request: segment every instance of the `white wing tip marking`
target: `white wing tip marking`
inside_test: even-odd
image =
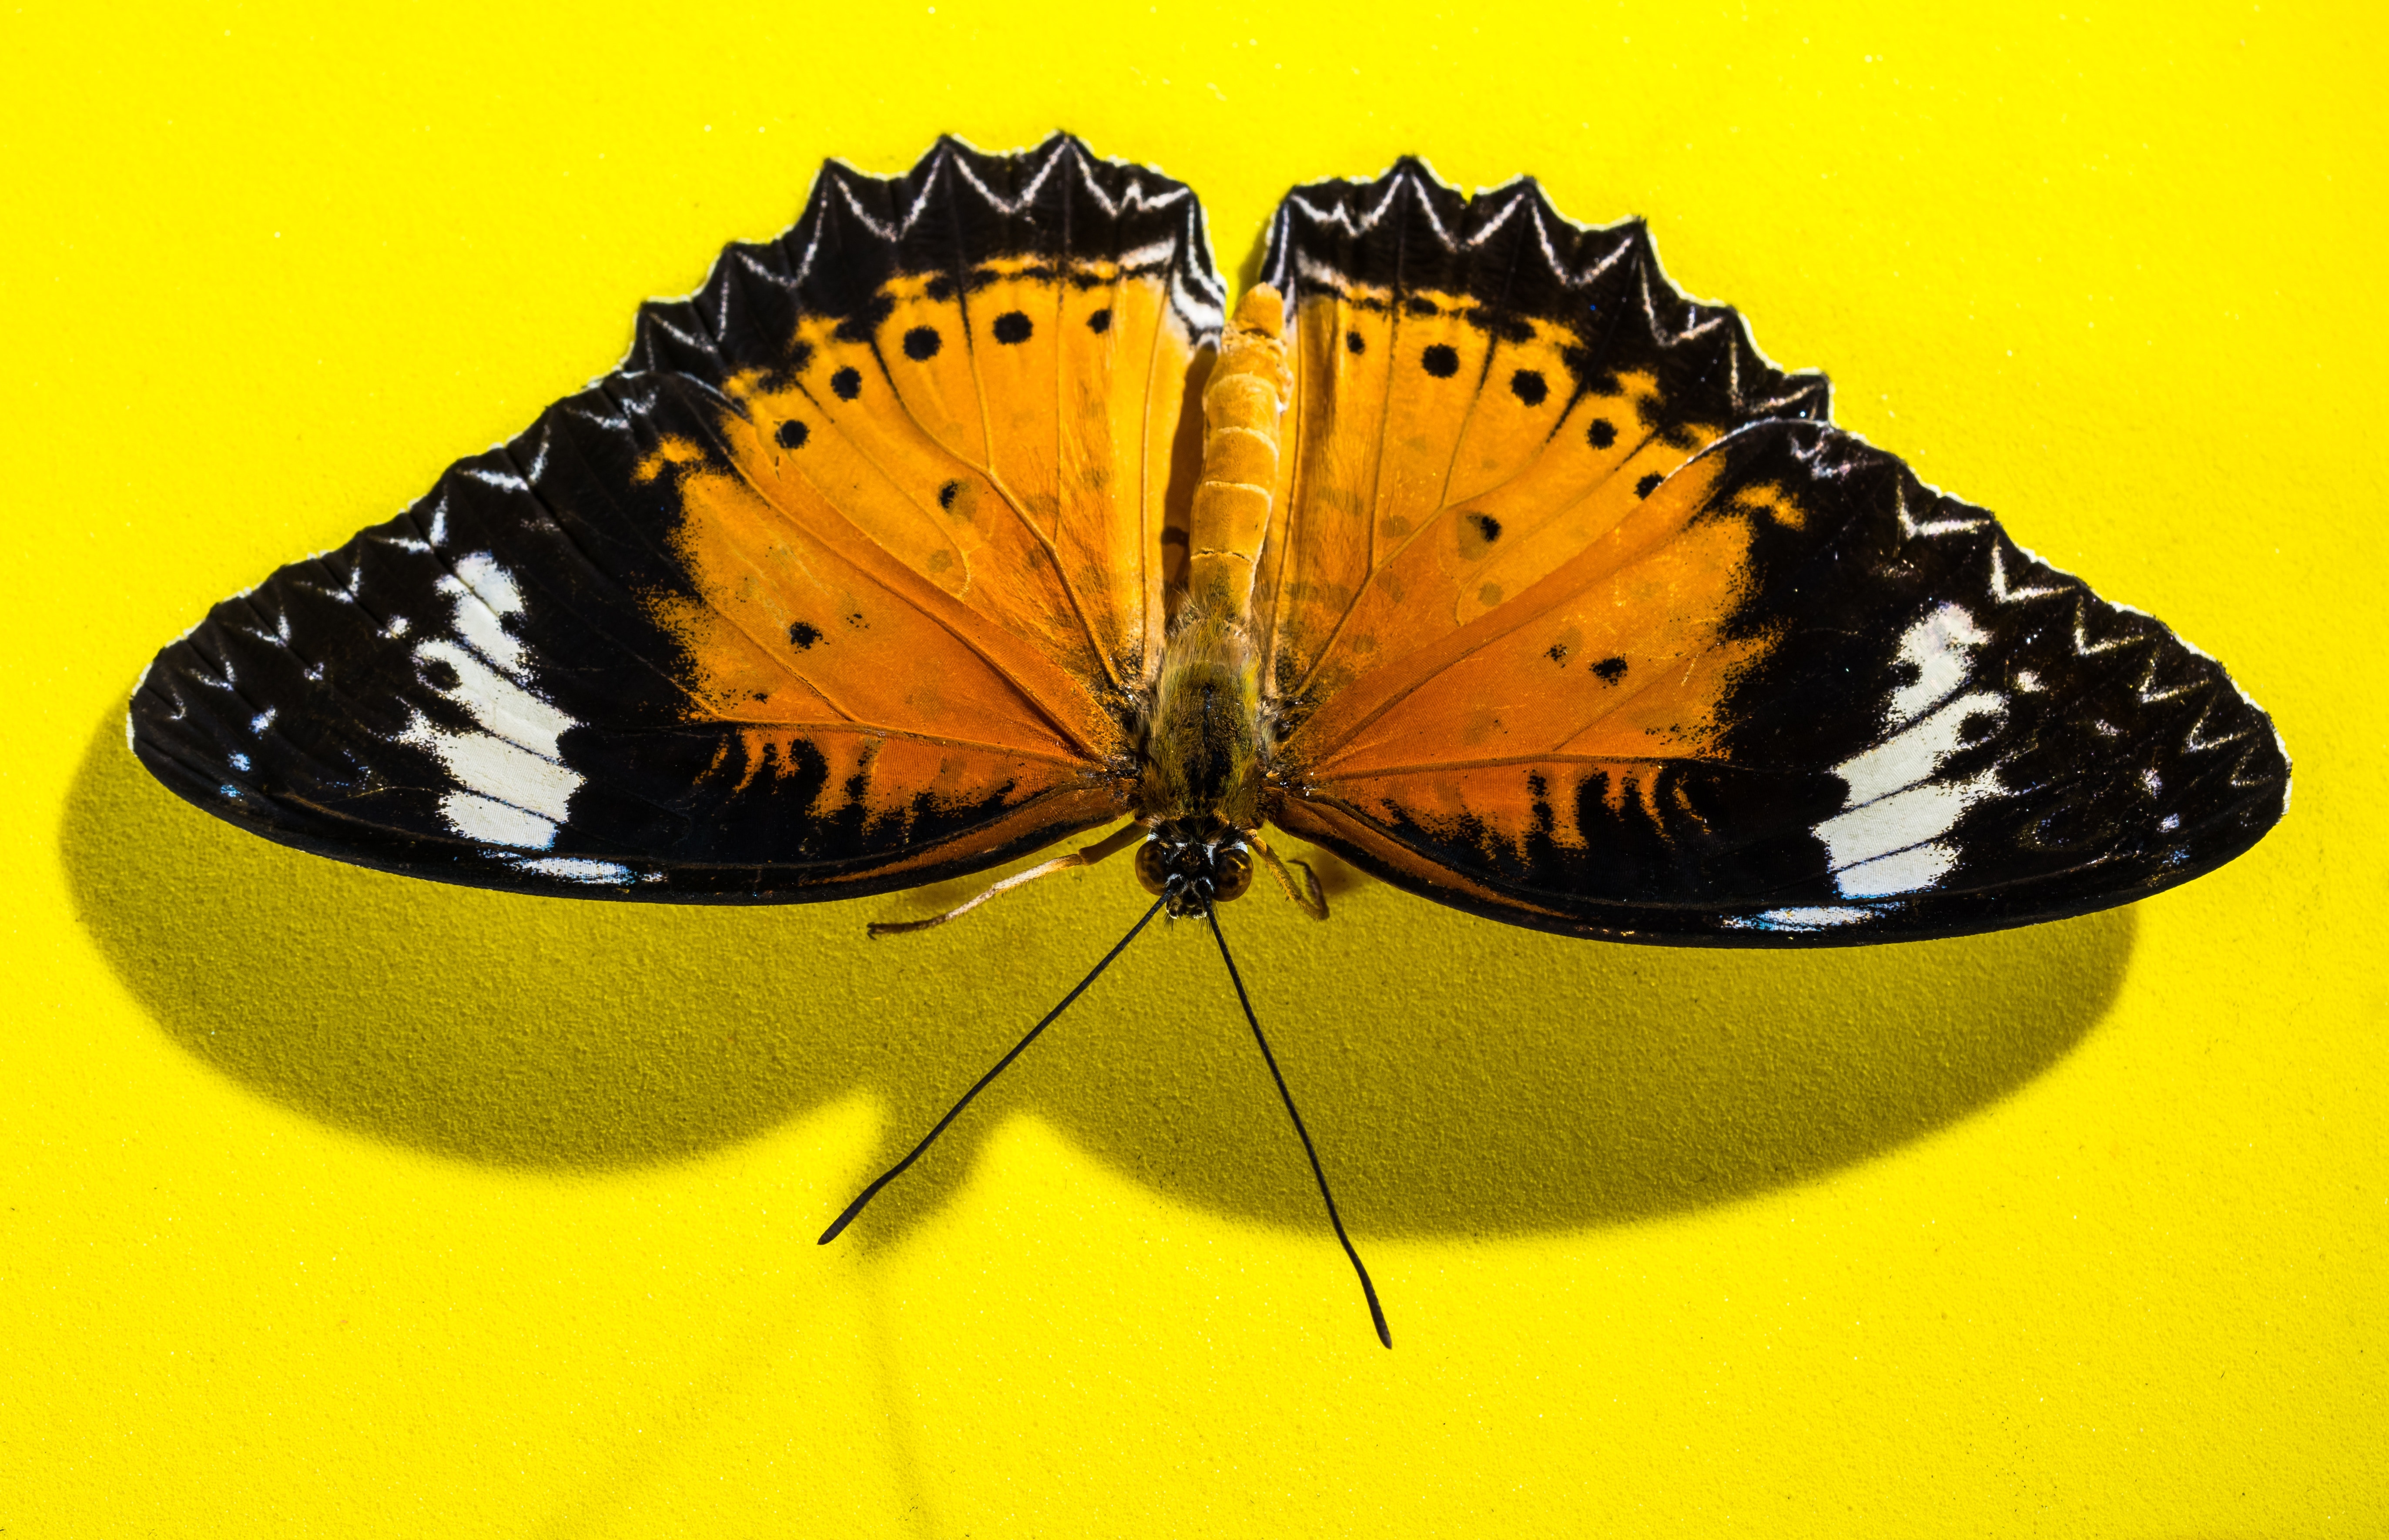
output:
[[[1894,730],[1883,740],[1833,768],[1847,787],[1844,808],[1811,828],[1825,847],[1837,891],[1847,897],[1883,897],[1933,887],[1954,868],[1958,853],[1942,840],[1968,807],[2001,791],[1996,770],[1960,782],[1935,781],[1943,763],[1963,746],[1967,724],[1977,716],[2004,714],[2009,697],[1997,690],[1965,689],[1973,675],[1973,652],[1989,640],[1966,608],[1946,602],[1912,624],[1902,638],[1897,659],[1917,670],[1912,682],[1894,686],[1885,698],[1885,721]]]

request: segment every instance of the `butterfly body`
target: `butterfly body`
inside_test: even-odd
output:
[[[1202,395],[1206,419],[1201,476],[1191,500],[1184,584],[1165,643],[1141,743],[1143,767],[1132,811],[1159,848],[1138,868],[1149,889],[1160,893],[1150,873],[1176,872],[1186,894],[1233,898],[1249,883],[1249,857],[1233,872],[1220,869],[1261,829],[1271,737],[1250,614],[1255,570],[1267,530],[1280,468],[1280,422],[1291,383],[1284,365],[1283,300],[1274,289],[1263,286],[1247,293],[1233,319]],[[1172,914],[1184,914],[1189,900],[1173,897]]]

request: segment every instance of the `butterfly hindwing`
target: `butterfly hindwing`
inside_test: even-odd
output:
[[[2147,617],[2113,605],[2018,549],[1989,515],[1923,488],[1897,460],[1822,424],[1776,421],[1740,429],[1675,473],[1609,532],[1540,582],[1415,659],[1411,687],[1328,699],[1309,717],[1277,820],[1415,891],[1494,916],[1556,930],[1659,941],[1834,945],[1974,931],[2077,913],[2146,895],[2209,870],[2254,845],[2286,806],[2289,767],[2270,723],[2214,663]]]
[[[987,158],[949,141],[896,180],[826,167],[800,222],[777,242],[731,248],[696,295],[645,307],[625,367],[551,409],[518,439],[455,466],[407,514],[223,605],[154,664],[133,705],[133,745],[166,783],[198,804],[288,844],[425,876],[532,890],[735,900],[830,897],[901,887],[982,867],[1120,813],[1131,695],[1156,661],[1163,495],[1187,368],[1218,326],[1220,292],[1191,193],[1150,172],[1095,160],[1073,139]]]

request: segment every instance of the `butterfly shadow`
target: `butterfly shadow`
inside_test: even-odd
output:
[[[978,880],[857,902],[757,908],[659,906],[533,898],[401,879],[291,852],[203,816],[150,781],[109,721],[95,736],[70,791],[58,838],[79,915],[121,978],[166,1034],[203,1063],[258,1094],[364,1135],[477,1163],[600,1176],[705,1155],[857,1093],[880,1101],[885,1159],[900,1153],[1132,923],[1146,903],[1122,861],[1036,885],[940,931],[873,944],[864,921],[925,915],[974,890]],[[1361,1235],[1521,1233],[1591,1227],[1697,1207],[1819,1175],[1893,1149],[2001,1099],[2061,1058],[2101,1020],[2124,977],[2136,930],[2130,910],[1952,941],[1797,954],[1645,948],[1573,941],[1459,916],[1327,861],[1335,919],[1318,924],[1264,888],[1222,910],[1222,923],[1349,1219]],[[895,1236],[951,1197],[989,1133],[1020,1114],[1036,1116],[1101,1161],[1171,1198],[1258,1223],[1321,1228],[1316,1193],[1206,929],[1157,922],[851,1232],[865,1246]]]

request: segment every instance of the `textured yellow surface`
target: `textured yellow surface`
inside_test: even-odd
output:
[[[1934,6],[1004,7],[931,6],[17,7],[0,20],[7,603],[0,608],[6,981],[0,1082],[0,1530],[17,1535],[2379,1534],[2389,1529],[2383,757],[2384,47],[2376,6]],[[692,287],[723,242],[782,229],[824,154],[894,172],[944,130],[1008,149],[1061,125],[1194,183],[1233,274],[1285,185],[1419,152],[1470,186],[1533,171],[1578,219],[1644,213],[1679,283],[1742,306],[1771,357],[1833,375],[1840,419],[2003,517],[2021,541],[2220,655],[2284,728],[2298,775],[2288,821],[2235,866],[2132,910],[1999,937],[1804,958],[1606,949],[1476,922],[1346,876],[1328,927],[1268,898],[1226,917],[1387,1303],[1398,1348],[1379,1349],[1201,935],[1151,934],[887,1203],[833,1249],[811,1239],[862,1177],[1092,962],[1142,902],[1122,870],[1075,875],[907,944],[863,944],[862,924],[948,897],[743,913],[573,905],[413,885],[268,847],[167,798],[122,751],[121,702],[149,655],[221,597],[390,512],[619,356],[638,299]]]

